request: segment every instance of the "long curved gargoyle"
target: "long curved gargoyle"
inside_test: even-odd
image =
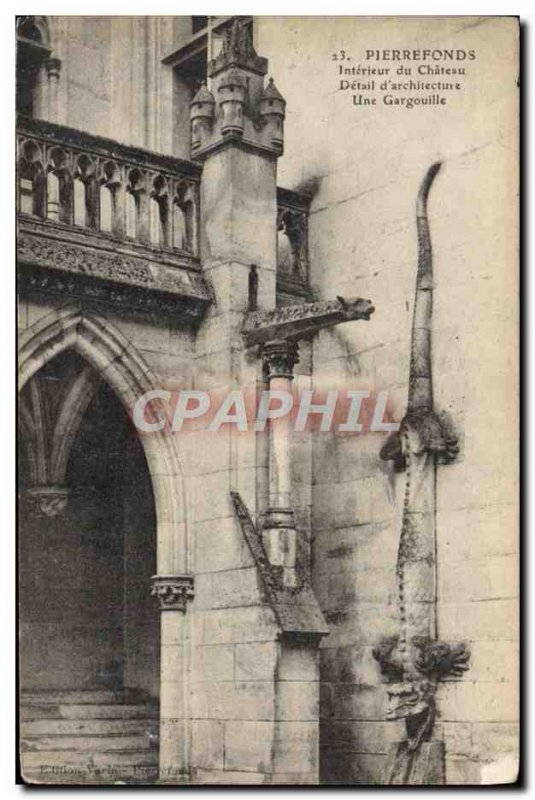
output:
[[[407,464],[402,444],[404,435],[409,432],[416,452],[429,452],[438,456],[446,463],[454,460],[458,452],[457,439],[445,421],[434,411],[431,358],[433,283],[432,252],[427,207],[428,196],[434,180],[442,164],[438,162],[430,167],[423,180],[417,197],[416,218],[418,245],[418,262],[412,328],[408,399],[406,412],[399,429],[388,438],[380,452],[382,460],[393,460],[397,469],[403,469]]]
[[[436,711],[436,686],[444,678],[460,677],[468,668],[468,653],[465,644],[437,642],[436,619],[436,527],[435,516],[436,494],[435,482],[437,460],[451,461],[457,453],[457,438],[434,410],[431,353],[433,277],[431,244],[427,211],[427,200],[431,186],[440,168],[437,162],[427,172],[419,190],[417,204],[418,265],[412,329],[408,403],[399,431],[390,436],[380,453],[382,459],[392,459],[398,469],[405,469],[404,503],[396,569],[398,596],[399,634],[377,644],[373,653],[389,686],[387,719],[405,719],[407,738],[395,746],[386,777],[386,783],[442,782],[440,759],[424,762],[431,752],[439,753],[441,742],[435,742],[432,749],[422,750],[422,743],[431,741]]]

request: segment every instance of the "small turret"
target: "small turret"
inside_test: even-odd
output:
[[[215,101],[213,96],[204,83],[201,86],[190,104],[191,134],[191,144],[192,150],[198,149],[203,144],[203,140],[211,132],[214,114]]]
[[[282,149],[283,143],[283,124],[285,116],[285,110],[286,102],[276,87],[271,77],[261,96],[259,113],[265,124],[270,130],[273,145]]]
[[[221,133],[225,135],[232,133],[243,134],[244,122],[244,110],[246,95],[246,90],[244,78],[237,69],[231,68],[221,79],[217,90],[218,104],[220,109]]]
[[[264,79],[268,69],[268,60],[256,54],[247,22],[237,17],[222,32],[221,48],[217,56],[209,61],[207,73],[210,81],[210,92],[203,84],[191,103],[191,157],[198,162],[204,160],[213,149],[225,145],[256,153],[260,150],[268,157],[277,158],[283,153],[283,127],[286,103],[271,79],[264,88]]]

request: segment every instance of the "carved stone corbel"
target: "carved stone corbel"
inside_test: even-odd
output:
[[[63,514],[66,508],[69,494],[69,489],[64,487],[56,486],[39,486],[28,489],[25,494],[25,498],[28,509],[31,515],[37,518],[55,518]]]
[[[363,298],[348,298],[338,297],[334,300],[313,302],[289,306],[282,306],[272,311],[254,311],[247,315],[243,329],[243,335],[247,346],[260,345],[273,341],[290,340],[298,341],[300,338],[312,336],[322,329],[329,328],[341,323],[357,320],[369,320],[375,309],[371,301]]]

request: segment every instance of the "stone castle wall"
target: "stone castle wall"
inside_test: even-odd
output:
[[[321,297],[356,294],[371,298],[377,310],[369,323],[319,334],[313,346],[313,373],[316,386],[349,385],[388,390],[396,420],[403,415],[408,374],[411,317],[416,267],[415,198],[424,173],[435,160],[444,162],[429,199],[435,275],[433,347],[435,406],[449,413],[462,441],[458,462],[438,468],[437,503],[438,586],[438,631],[440,639],[469,642],[472,666],[460,682],[447,682],[439,688],[439,726],[447,746],[446,780],[451,783],[490,781],[500,774],[511,781],[517,769],[518,673],[517,631],[518,557],[517,333],[514,328],[518,310],[517,221],[518,98],[515,91],[517,24],[515,19],[405,19],[402,26],[394,19],[287,19],[261,18],[258,27],[258,49],[267,56],[287,105],[285,155],[279,163],[279,185],[315,191],[310,214],[311,280]],[[378,455],[386,433],[352,437],[321,434],[314,439],[312,525],[315,588],[332,630],[322,647],[322,778],[362,783],[379,782],[390,740],[400,738],[398,723],[384,721],[384,692],[371,651],[380,636],[394,632],[396,615],[395,566],[403,476],[396,477]],[[443,48],[477,50],[476,60],[468,62],[464,88],[442,106],[428,108],[356,107],[339,86],[331,54],[343,47],[357,64],[367,48]],[[374,66],[397,66],[389,61]]]

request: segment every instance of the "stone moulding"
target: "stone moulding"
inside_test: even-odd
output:
[[[216,140],[201,151],[195,154],[196,161],[200,164],[208,157],[229,147],[233,147],[247,153],[260,156],[269,160],[276,161],[280,154],[272,149],[257,142],[252,141],[237,134],[232,133],[227,135],[222,139]]]
[[[194,579],[192,575],[157,575],[152,577],[152,582],[151,595],[157,598],[160,604],[160,611],[175,611],[186,612],[187,608],[187,603],[194,598]]]
[[[20,287],[63,293],[67,290],[75,296],[87,296],[122,305],[131,305],[135,308],[174,311],[179,307],[192,319],[200,318],[212,300],[210,290],[198,270],[182,269],[154,261],[135,251],[126,251],[118,245],[97,248],[89,237],[89,244],[71,237],[64,231],[49,231],[46,223],[32,223],[28,226],[22,221],[17,239],[17,258],[19,266]]]
[[[302,575],[298,588],[289,588],[283,585],[276,568],[271,565],[263,545],[261,536],[257,530],[247,508],[238,492],[229,492],[234,511],[255,562],[259,574],[266,599],[274,613],[280,629],[280,637],[299,641],[318,640],[330,632],[311,586],[306,577]]]

